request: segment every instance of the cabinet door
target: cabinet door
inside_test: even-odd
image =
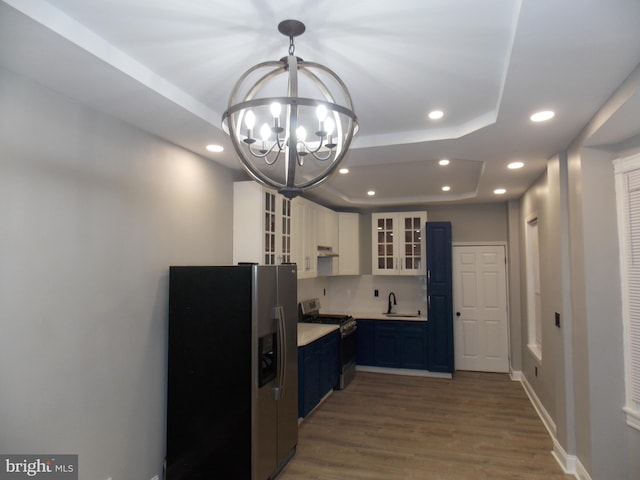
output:
[[[324,206],[316,205],[317,245],[326,247],[330,247],[335,251],[337,251],[338,245],[338,216],[336,212]]]
[[[320,390],[320,361],[321,357],[318,342],[316,341],[304,347],[304,390],[303,395],[304,399],[303,404],[303,416],[307,416],[318,403],[322,397]]]
[[[234,183],[233,220],[233,263],[248,262],[270,265],[274,265],[291,262],[291,229],[292,225],[291,212],[291,201],[271,190],[266,189],[254,181]]]
[[[400,271],[399,275],[422,275],[426,274],[424,260],[425,256],[424,227],[426,220],[426,212],[409,212],[404,214],[399,214],[399,218],[397,223],[399,231],[398,234],[398,262]]]
[[[334,388],[339,382],[339,356],[338,339],[339,333],[336,331],[324,337],[320,340],[321,344],[320,385],[320,396],[323,396]]]
[[[395,232],[396,228],[397,216],[393,214],[385,214],[373,213],[372,218],[372,274],[383,275],[396,274],[397,270],[397,250],[394,241]]]
[[[317,265],[316,212],[315,205],[303,198],[297,197],[292,203],[292,225],[293,229],[292,248],[292,261],[297,264],[298,279],[312,278],[317,277]]]
[[[279,250],[279,264],[286,263],[290,263],[293,261],[292,252],[292,211],[291,200],[278,194],[277,202],[279,203],[279,214],[280,228],[278,232],[280,241],[277,245]]]
[[[305,366],[306,348],[307,347],[303,346],[298,348],[298,418],[304,418],[306,414],[305,410],[306,392],[306,370]]]
[[[312,278],[317,277],[317,219],[316,221],[317,214],[315,205],[310,202],[304,202],[303,209],[303,240],[304,262],[304,278]]]
[[[367,365],[371,366],[375,365],[374,348],[374,328],[375,320],[365,320],[357,319],[356,342],[356,363],[359,365]]]
[[[264,197],[264,219],[263,236],[264,240],[263,245],[263,263],[266,265],[277,265],[291,262],[291,201],[285,197],[274,192],[265,189],[263,193]]]
[[[415,322],[410,321],[406,322],[401,322],[401,367],[409,369],[427,369],[427,353],[426,322]]]
[[[426,226],[427,236],[427,284],[428,306],[428,367],[429,371],[452,373],[454,369],[453,328],[452,268],[451,235],[451,222],[428,222]]]
[[[426,219],[426,212],[406,212],[402,213],[372,213],[372,273],[376,275],[424,275],[424,252],[423,230]]]
[[[338,275],[360,275],[360,214],[354,213],[338,212],[338,251],[339,255],[338,260]]]
[[[400,337],[399,330],[395,321],[376,321],[375,328],[374,353],[376,365],[380,367],[396,368],[400,368]]]
[[[263,259],[262,263],[266,265],[276,265],[277,252],[276,241],[278,237],[277,228],[278,223],[277,218],[277,208],[276,195],[274,192],[264,191],[264,202],[263,251]]]

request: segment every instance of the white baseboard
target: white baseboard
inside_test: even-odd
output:
[[[511,371],[510,374],[512,380],[521,382],[524,390],[548,432],[553,442],[553,449],[551,453],[566,474],[574,475],[578,480],[591,480],[590,476],[578,458],[574,455],[568,455],[557,439],[557,432],[555,423],[544,407],[534,390],[521,371]]]
[[[589,474],[576,456],[575,472],[574,475],[580,480],[591,480],[591,478]]]
[[[555,423],[552,418],[546,410],[532,387],[529,383],[524,375],[520,374],[520,381],[534,408],[535,409],[552,438],[555,442],[557,432]]]
[[[357,365],[356,370],[358,371],[378,373],[412,376],[443,378],[452,379],[452,374],[447,373],[433,372],[425,370],[406,369],[398,368],[377,367],[373,366]]]

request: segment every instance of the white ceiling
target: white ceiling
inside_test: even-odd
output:
[[[291,17],[305,22],[306,32],[296,39],[296,56],[331,67],[343,80],[351,92],[360,128],[345,162],[351,173],[334,177],[310,193],[317,201],[339,208],[360,208],[446,202],[489,202],[517,198],[544,170],[547,158],[567,146],[640,61],[640,0],[396,0],[392,2],[376,0],[180,0],[4,0],[0,5],[0,65],[231,168],[240,169],[229,140],[221,130],[221,116],[234,83],[251,65],[286,56],[289,40],[277,31],[278,22]],[[619,143],[640,134],[640,94],[626,102],[611,123],[594,137],[597,144]],[[555,109],[556,117],[543,125],[530,123],[529,114],[542,109]],[[426,114],[437,107],[446,113],[441,121],[430,121]],[[208,153],[204,147],[212,142],[226,146],[222,154]],[[525,167],[514,172],[505,167],[513,160],[525,161]],[[436,165],[440,157],[452,160],[447,168]],[[497,186],[508,189],[500,198],[492,193]],[[452,186],[450,193],[441,192],[444,184]],[[378,193],[368,198],[369,188]]]

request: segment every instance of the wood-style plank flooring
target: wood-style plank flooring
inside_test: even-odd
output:
[[[366,480],[418,479],[449,480],[465,479],[554,480],[574,478],[564,474],[551,454],[552,441],[519,382],[512,382],[507,375],[485,373],[457,372],[452,380],[360,372],[345,391],[335,391],[300,426],[297,454],[279,476],[278,480]]]

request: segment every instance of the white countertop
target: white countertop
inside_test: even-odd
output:
[[[297,343],[298,347],[307,345],[331,332],[339,329],[339,325],[306,323],[298,323],[297,334]]]
[[[415,316],[415,313],[405,312],[400,311],[392,316],[388,316],[380,312],[376,313],[366,312],[349,312],[356,320],[361,319],[388,320],[416,321],[420,321],[423,322],[427,321],[426,315],[422,314],[418,316]],[[404,313],[412,316],[402,316],[403,312]]]

